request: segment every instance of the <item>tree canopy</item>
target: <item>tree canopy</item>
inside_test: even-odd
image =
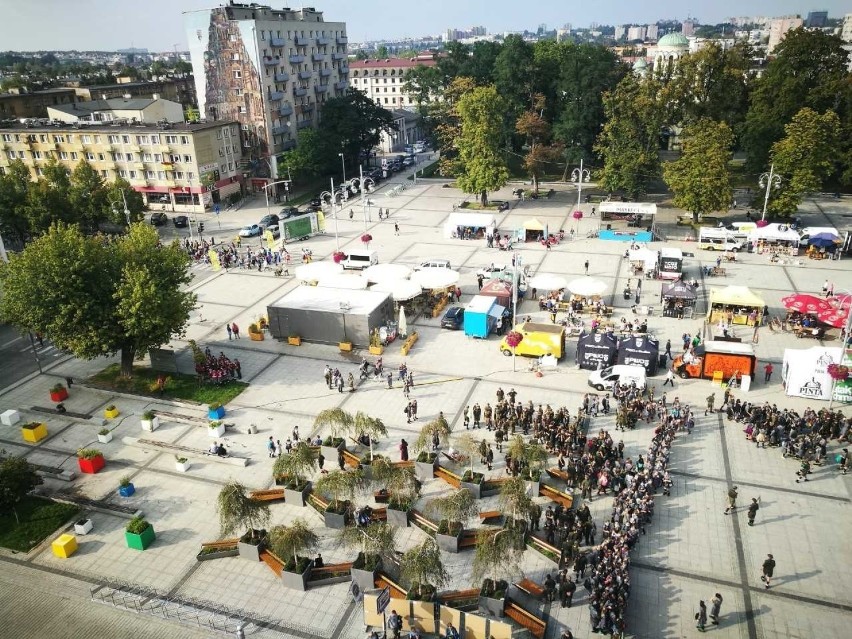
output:
[[[482,205],[487,204],[488,192],[499,189],[508,181],[509,175],[502,149],[504,136],[504,126],[503,119],[506,106],[494,86],[478,87],[460,99],[457,106],[461,131],[455,143],[459,154],[459,172],[457,182],[460,188],[467,193],[479,195]]]

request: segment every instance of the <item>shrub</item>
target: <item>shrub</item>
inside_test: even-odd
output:
[[[100,435],[104,436],[109,434],[110,432],[111,431],[107,428],[103,428],[97,433]]]
[[[151,421],[154,419],[155,415],[153,411],[148,410],[143,413],[143,419],[147,421]]]
[[[127,532],[134,534],[141,534],[151,525],[143,517],[137,516],[130,520],[126,526]]]
[[[124,476],[120,478],[119,483],[121,487],[126,487],[132,484],[131,479],[129,476]]]
[[[114,411],[116,407],[115,406],[114,404],[111,404],[107,406],[105,410],[110,411]]]
[[[188,460],[189,459],[185,457],[181,457],[176,455],[175,458],[177,462],[183,464],[187,462]]]
[[[88,449],[82,448],[77,451],[78,458],[86,459],[90,459],[98,457],[103,455],[100,450],[94,449]]]
[[[55,393],[61,392],[61,391],[65,389],[65,387],[62,383],[58,383],[51,387],[50,392]]]

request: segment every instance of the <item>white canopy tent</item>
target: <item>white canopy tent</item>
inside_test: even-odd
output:
[[[544,291],[553,291],[562,289],[567,287],[567,280],[563,277],[558,275],[546,273],[540,273],[530,279],[528,285],[529,287]]]
[[[319,287],[344,289],[351,290],[363,290],[367,288],[368,280],[360,275],[355,275],[342,273],[338,273],[320,277],[317,284]]]
[[[425,268],[421,270],[413,273],[410,280],[420,285],[423,290],[431,290],[444,289],[457,283],[459,279],[459,272],[451,269],[441,268]]]
[[[644,271],[655,270],[657,264],[658,256],[657,252],[644,247],[638,249],[630,250],[628,254],[628,259],[631,264],[636,263],[641,263]]]
[[[486,235],[489,229],[496,228],[496,220],[494,215],[489,213],[463,212],[455,212],[450,215],[444,225],[444,230],[445,238],[452,238],[454,232],[456,234],[459,227],[464,227],[481,228],[486,229]]]
[[[567,285],[568,290],[574,295],[585,296],[598,296],[604,293],[608,285],[601,280],[587,276],[570,281]]]
[[[800,240],[800,234],[785,224],[771,223],[762,228],[758,227],[753,230],[750,235],[750,240],[755,243],[761,240],[771,242],[780,242],[778,241],[790,242],[797,245]]]
[[[295,270],[295,275],[298,280],[309,282],[314,282],[329,276],[343,273],[343,266],[333,262],[321,262],[312,262],[298,266]]]
[[[832,391],[832,380],[827,371],[829,364],[840,362],[841,349],[836,347],[832,348],[818,346],[807,349],[785,349],[783,357],[782,374],[782,380],[787,395],[820,400],[830,400]]]
[[[363,274],[370,283],[378,283],[388,281],[394,281],[408,279],[412,272],[409,267],[401,264],[387,263],[379,263],[371,266],[364,270]]]
[[[397,280],[391,280],[383,281],[373,285],[370,290],[389,293],[396,302],[405,301],[413,298],[422,293],[422,287],[416,282],[405,279],[399,279]]]
[[[657,207],[655,203],[626,202],[606,201],[601,201],[599,209],[601,214],[624,216],[629,215],[654,216],[657,214]]]

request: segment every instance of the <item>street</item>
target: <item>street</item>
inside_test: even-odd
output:
[[[0,368],[0,389],[6,388],[38,370],[37,356],[43,368],[49,367],[62,357],[63,353],[46,340],[43,346],[39,346],[35,339],[35,352],[27,334],[21,335],[13,328],[5,324],[0,326],[0,360],[3,364]]]

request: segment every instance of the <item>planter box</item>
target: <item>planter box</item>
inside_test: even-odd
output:
[[[264,542],[265,538],[261,538],[257,545],[240,540],[238,543],[238,555],[242,558],[246,559],[250,561],[259,562],[260,560],[260,553],[264,547]]]
[[[110,432],[104,435],[100,434],[97,435],[99,443],[108,443],[113,440],[113,436],[112,432]]]
[[[281,581],[283,586],[287,588],[303,591],[307,590],[308,579],[311,573],[312,566],[310,562],[305,572],[300,574],[300,573],[289,572],[285,570],[282,570],[281,575]]]
[[[375,572],[353,567],[351,570],[351,581],[357,584],[361,592],[375,589]]]
[[[126,486],[120,486],[118,490],[119,494],[123,497],[128,497],[132,496],[135,492],[135,485],[131,483]]]
[[[152,432],[159,427],[159,418],[156,416],[150,420],[142,419],[140,423],[143,430],[150,432]]]
[[[207,431],[209,436],[215,438],[220,438],[224,436],[225,432],[225,426],[223,423],[214,428],[208,425]]]
[[[197,561],[204,561],[214,559],[229,557],[235,557],[239,555],[239,551],[236,547],[235,549],[221,550],[209,553],[199,553],[196,557]]]
[[[22,427],[21,431],[23,439],[28,442],[35,443],[47,437],[48,434],[46,424],[41,423],[27,427]]]
[[[455,553],[459,553],[459,541],[461,535],[457,536],[448,535],[440,533],[436,533],[435,538],[439,548],[448,552]]]
[[[183,473],[187,472],[190,468],[191,467],[191,463],[189,461],[185,462],[177,462],[176,460],[176,468],[177,472],[181,472]]]
[[[100,455],[90,459],[78,458],[78,467],[82,473],[95,474],[105,466],[104,456]]]
[[[525,480],[525,484],[527,488],[527,494],[534,498],[538,497],[540,489],[540,481]]]
[[[341,529],[345,528],[346,522],[345,515],[326,511],[323,514],[326,527],[332,529]]]
[[[125,530],[125,537],[128,548],[140,550],[145,550],[151,545],[156,538],[156,534],[153,526],[149,524],[149,526],[141,534],[135,534]]]
[[[13,426],[20,421],[20,413],[14,409],[10,409],[5,411],[0,414],[0,424],[7,426]]]
[[[343,441],[338,447],[322,445],[321,444],[320,451],[327,463],[331,463],[333,466],[337,464],[338,456],[339,452],[345,450],[345,443]]]
[[[461,481],[459,486],[468,490],[471,492],[475,499],[481,499],[481,483],[472,483]]]
[[[80,535],[85,535],[89,533],[93,528],[93,524],[91,519],[82,519],[75,523],[74,528],[75,534]]]
[[[504,617],[505,599],[496,599],[480,595],[479,600],[479,609],[489,615],[500,618]]]
[[[285,499],[285,503],[289,505],[302,507],[306,505],[307,496],[311,491],[311,484],[309,481],[305,488],[301,491],[285,487],[284,489]]]
[[[288,343],[289,345],[300,346],[301,344],[301,337],[299,336],[289,336],[288,339]]]
[[[409,512],[407,511],[396,510],[389,507],[386,509],[387,523],[399,527],[410,527]]]
[[[384,350],[383,346],[369,346],[369,350],[370,354],[379,356],[383,354],[383,350]]]
[[[61,390],[57,391],[50,391],[50,397],[51,401],[58,403],[64,401],[69,398],[68,390],[64,386]]]
[[[104,411],[104,415],[106,419],[113,419],[119,416],[120,412],[117,408],[113,408],[112,410],[106,409]]]
[[[264,334],[261,332],[248,332],[251,341],[263,341],[264,339]]]
[[[415,461],[415,477],[421,481],[426,481],[434,478],[434,474],[437,463],[437,459],[435,462],[421,462]]]
[[[342,352],[351,352],[353,348],[353,344],[350,342],[340,342],[339,345],[339,350]]]
[[[226,414],[224,406],[219,406],[217,409],[208,408],[208,418],[213,421],[222,420]]]

